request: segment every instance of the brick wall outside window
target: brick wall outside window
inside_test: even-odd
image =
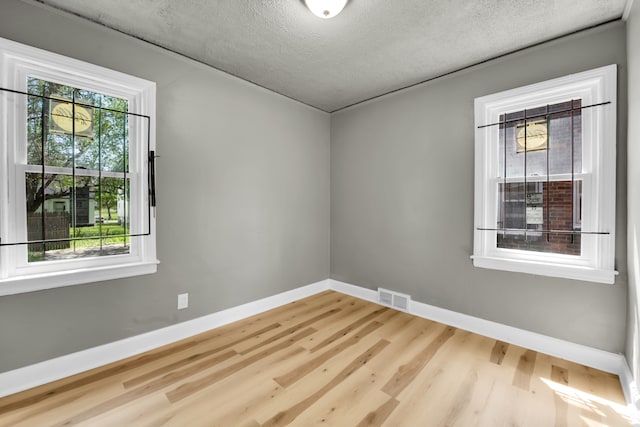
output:
[[[513,232],[498,233],[497,246],[501,248],[515,249],[575,255],[581,255],[581,234],[547,233],[536,232],[536,230],[572,230],[572,225],[575,230],[581,230],[575,225],[580,221],[576,211],[571,200],[580,200],[581,185],[577,180],[574,188],[574,194],[572,194],[572,181],[555,181],[548,183],[527,183],[527,192],[542,194],[542,224],[525,224],[526,203],[523,183],[507,183],[508,193],[513,201],[507,202],[507,220],[504,228],[527,228],[526,237],[524,232]],[[503,227],[503,222],[499,221],[498,228]]]

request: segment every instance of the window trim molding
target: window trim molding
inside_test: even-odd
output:
[[[155,135],[156,83],[65,56],[0,38],[0,86],[25,92],[27,75],[126,99],[129,103],[128,112],[150,116],[148,146],[146,126],[134,126],[136,141],[145,141],[131,146],[129,154],[131,180],[137,177],[139,184],[135,191],[139,206],[131,208],[132,226],[134,218],[137,227],[147,228],[146,200],[148,196],[147,167],[147,150],[155,150]],[[130,254],[104,257],[57,261],[53,269],[48,269],[46,264],[23,267],[14,247],[0,247],[0,295],[7,295],[153,273],[157,271],[155,210],[151,207],[152,212],[148,236],[137,237]],[[19,187],[18,172],[29,167],[20,164],[18,145],[24,136],[12,115],[17,114],[7,110],[8,97],[2,96],[0,100],[4,113],[0,115],[0,160],[6,173],[0,174],[0,230],[4,239],[10,241],[17,236],[15,221],[19,222],[17,201],[21,200],[16,193]],[[135,234],[140,231],[132,227],[131,232]]]
[[[54,272],[17,276],[0,281],[0,296],[26,293],[41,290],[99,282],[103,281],[156,273],[158,260],[151,261],[131,262],[114,265],[96,266],[86,269],[71,269],[60,272]]]
[[[616,120],[617,98],[617,66],[613,64],[595,69],[482,97],[475,98],[475,171],[474,194],[474,251],[472,257],[474,266],[485,268],[604,283],[613,284],[617,273],[614,268],[615,258],[615,201],[617,124]],[[583,185],[583,210],[582,229],[586,231],[606,231],[611,234],[598,236],[582,234],[582,255],[578,256],[496,248],[496,231],[482,231],[477,228],[496,228],[496,189],[490,188],[496,178],[497,162],[495,138],[499,130],[497,126],[478,128],[483,125],[498,122],[500,114],[540,105],[566,101],[579,96],[583,101],[583,106],[610,101],[608,105],[583,110],[583,169],[580,174],[585,183],[593,182],[597,185]],[[585,212],[590,212],[591,218],[585,219]]]

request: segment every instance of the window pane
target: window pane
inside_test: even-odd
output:
[[[75,223],[75,228],[72,232],[73,236],[80,239],[72,241],[72,246],[77,257],[116,255],[129,253],[129,225],[128,217],[124,211],[124,206],[130,202],[125,199],[124,187],[128,185],[128,180],[108,178],[99,179],[94,177],[81,177],[76,179],[76,185],[75,204],[76,208]],[[88,239],[95,236],[97,239]]]
[[[43,157],[42,141],[45,140],[44,157],[46,166],[65,167],[75,167],[80,169],[124,172],[128,170],[128,104],[126,100],[84,90],[77,89],[34,78],[28,78],[28,92],[48,97],[28,96],[28,164],[41,165]]]
[[[42,165],[42,131],[48,120],[45,116],[43,119],[43,110],[44,104],[42,98],[31,96],[27,96],[27,137],[28,141],[27,148],[27,163],[29,164]]]
[[[104,223],[111,223],[115,222],[123,226],[126,231],[130,224],[129,212],[130,208],[129,188],[130,184],[130,179],[116,178],[102,178],[100,187],[97,192],[99,205],[98,208],[100,217]]]
[[[28,96],[28,103],[27,134],[27,163],[33,165],[42,165],[43,153],[47,166],[66,167],[72,167],[73,143],[73,136],[62,133],[51,131],[51,114],[50,112],[51,104],[48,100],[38,97]],[[45,144],[44,149],[44,154],[42,145],[43,139]],[[59,118],[63,116],[59,114],[55,116]]]
[[[75,89],[75,102],[79,103],[83,108],[90,107],[100,107],[101,105],[102,95],[88,90]]]
[[[44,175],[44,193],[42,192],[43,184],[43,175],[35,173],[26,173],[27,207],[27,231],[28,241],[35,241],[61,239],[69,239],[71,235],[71,196],[72,180],[70,176],[48,174]],[[69,241],[52,242],[28,245],[28,258],[30,262],[48,260],[50,254],[68,251],[71,245]]]
[[[74,90],[72,87],[31,77],[28,77],[27,85],[28,89],[27,92],[31,94],[40,95],[50,97],[59,97],[67,99],[72,99]]]
[[[524,121],[510,122],[500,125],[499,138],[499,149],[498,153],[499,159],[499,176],[514,177],[524,176],[524,156],[517,141],[518,124],[522,125]],[[513,115],[509,113],[506,120],[514,120]],[[517,114],[521,115],[522,111]],[[506,170],[505,167],[505,159],[506,161]],[[500,119],[503,120],[502,116]]]
[[[32,173],[27,173],[26,177],[27,215],[27,241],[42,240],[68,239],[71,225],[70,204],[70,198],[71,178],[61,175],[44,175]],[[32,244],[28,245],[29,262],[45,260],[48,252],[69,249],[69,241],[58,241],[47,243]],[[44,179],[45,193],[41,192]]]
[[[505,231],[498,231],[497,242],[497,247],[502,248],[576,255],[581,255],[581,234],[572,234],[571,231],[580,231],[582,207],[582,185],[581,181],[564,180],[547,182],[530,182],[526,184],[526,192],[524,182],[500,184],[498,189],[499,199],[497,227]],[[564,233],[543,232],[541,231],[564,231]]]
[[[76,136],[75,141],[75,167],[79,169],[98,170],[100,162],[100,146],[97,141],[92,138],[89,138],[80,136]]]
[[[28,245],[29,262],[99,256],[128,253],[130,240],[129,195],[129,181],[125,173],[128,169],[128,104],[126,100],[74,88],[34,78],[28,78],[28,92],[43,96],[28,96],[27,160],[30,165],[42,165],[44,156],[45,167],[75,168],[75,173],[56,174],[27,172],[26,176],[27,232],[29,242],[56,239],[69,240],[57,242],[36,243]],[[101,172],[122,172],[122,177],[100,177]],[[89,176],[84,171],[98,171]]]
[[[582,173],[582,128],[581,101],[576,99],[573,103],[573,113],[571,109],[571,101],[548,106],[549,116],[547,120],[547,106],[527,109],[526,114],[528,118],[525,122],[525,111],[520,111],[500,116],[500,121],[506,120],[505,124],[500,125],[498,148],[499,177],[517,177],[526,176],[544,176],[548,174],[568,174],[572,173],[571,164],[573,157],[574,173]]]
[[[102,111],[102,115],[100,123],[101,148],[102,156],[102,170],[116,172],[128,172],[128,124],[129,120],[128,115],[123,113],[110,111]]]
[[[119,111],[124,112],[128,112],[128,101],[124,99],[109,96],[105,95],[102,95],[101,102],[101,107],[106,109]]]
[[[501,178],[516,179],[516,182],[500,182],[498,189],[498,210],[497,227],[503,229],[498,234],[497,247],[505,248],[576,255],[580,255],[580,235],[571,233],[581,228],[581,182],[568,180],[558,181],[554,175],[582,173],[581,101],[577,100],[523,110],[500,116],[501,125],[499,132],[499,163]],[[553,230],[566,233],[548,233]]]
[[[42,191],[43,174],[30,172],[26,174],[27,194],[27,227],[28,241],[36,241],[56,239],[71,239],[68,241],[28,244],[28,262],[113,255],[129,253],[130,231],[130,204],[129,195],[130,180],[122,178],[104,178],[100,181],[97,177],[77,176],[49,174],[44,175],[44,196]]]
[[[572,172],[571,168],[572,152],[573,154],[574,173],[582,172],[582,117],[581,110],[575,110],[581,106],[581,101],[574,101],[574,111],[566,111],[552,114],[550,118],[550,143],[552,155],[550,156],[549,169],[551,174],[569,174]],[[552,107],[551,111],[569,110],[571,107],[571,102],[559,104]],[[572,121],[573,123],[573,136],[572,133]]]

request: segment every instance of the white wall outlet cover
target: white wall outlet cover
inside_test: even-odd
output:
[[[179,310],[188,308],[189,304],[189,295],[188,293],[178,294],[178,302],[177,309]]]

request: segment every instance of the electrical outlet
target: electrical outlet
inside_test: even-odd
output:
[[[188,308],[189,304],[189,295],[188,293],[178,294],[178,298],[177,309],[179,310]]]

